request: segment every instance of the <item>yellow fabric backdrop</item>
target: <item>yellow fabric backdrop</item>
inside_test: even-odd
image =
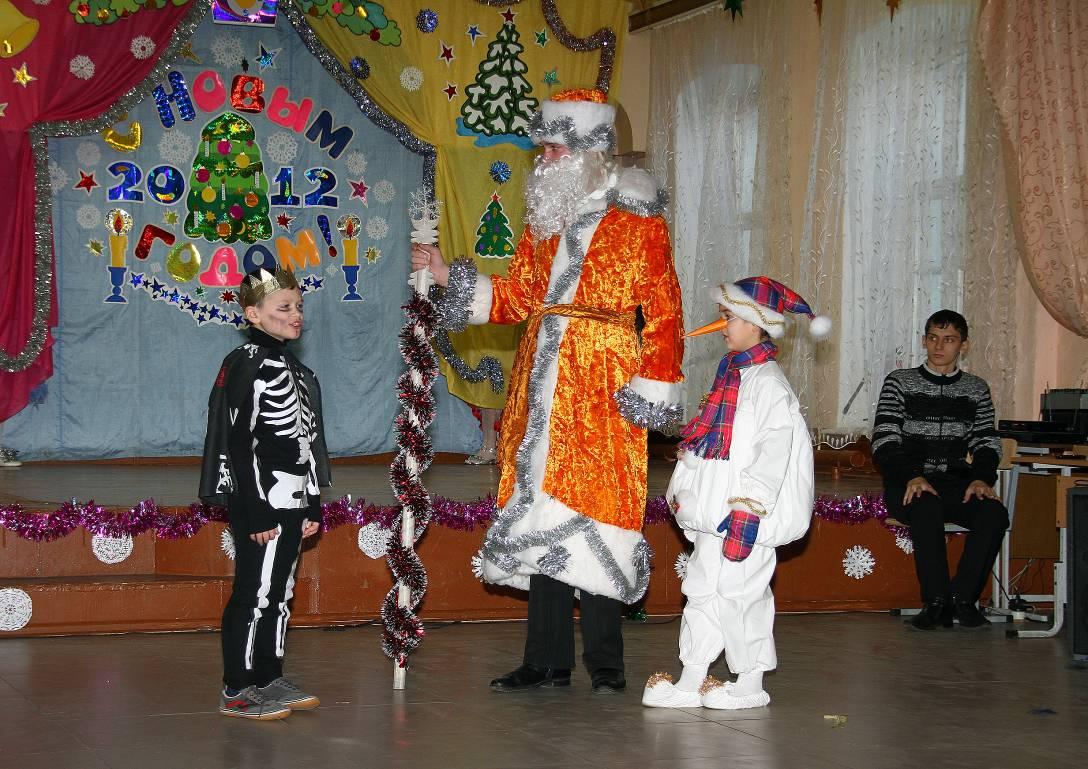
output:
[[[447,259],[473,254],[481,273],[506,274],[508,258],[482,258],[474,253],[480,221],[494,192],[498,192],[515,242],[522,229],[524,177],[535,153],[509,143],[477,147],[477,137],[458,135],[457,124],[468,86],[473,84],[490,47],[506,20],[503,14],[510,10],[523,51],[517,56],[527,67],[524,77],[532,87],[531,96],[542,102],[552,92],[572,87],[592,87],[598,80],[600,51],[577,52],[564,46],[549,27],[539,0],[491,6],[475,0],[428,0],[417,3],[389,0],[380,4],[386,15],[400,27],[400,46],[384,45],[341,25],[331,13],[316,16],[314,8],[307,17],[316,35],[350,72],[353,58],[365,59],[371,74],[359,82],[383,110],[437,149],[436,196],[444,204],[439,231],[440,245]],[[560,0],[555,4],[570,35],[586,39],[604,26],[616,32],[616,62],[620,61],[627,27],[628,4],[623,0]],[[471,367],[487,354],[501,361],[507,381],[517,341],[518,328],[487,324],[450,336],[455,348]],[[482,408],[502,408],[507,393],[493,393],[487,381],[471,384],[460,379],[443,361],[442,367],[452,394]],[[439,24],[428,34],[417,28],[416,15],[422,7],[435,11]],[[507,163],[513,174],[504,185],[493,180],[488,170],[496,160]],[[402,73],[413,66],[423,75],[417,91],[402,85]],[[442,89],[456,85],[456,95],[450,100]],[[452,49],[452,60],[442,59],[443,45]],[[474,43],[468,32],[474,25],[480,32]],[[537,41],[540,31],[547,35],[544,46]],[[613,72],[611,88],[617,87],[618,72]],[[555,83],[544,82],[548,73],[553,71]]]

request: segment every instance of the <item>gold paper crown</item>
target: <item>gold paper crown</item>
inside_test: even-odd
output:
[[[255,306],[268,295],[283,289],[298,289],[299,286],[292,272],[277,265],[274,272],[270,271],[263,267],[245,277],[240,285],[239,292],[240,303],[242,307]]]

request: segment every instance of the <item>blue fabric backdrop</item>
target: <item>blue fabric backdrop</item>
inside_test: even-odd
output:
[[[223,355],[243,341],[243,333],[229,322],[241,309],[223,294],[233,286],[202,286],[198,279],[183,281],[165,264],[172,247],[156,238],[145,260],[135,257],[141,234],[149,224],[175,236],[174,247],[193,242],[206,269],[214,252],[228,244],[185,235],[190,193],[200,189],[196,166],[216,145],[202,146],[201,132],[215,117],[232,110],[252,125],[268,189],[253,191],[268,198],[271,236],[258,242],[277,255],[276,238],[311,234],[320,263],[295,270],[307,282],[305,331],[295,353],[316,372],[322,384],[329,449],[336,456],[394,451],[395,380],[405,367],[397,349],[409,265],[408,195],[421,186],[424,161],[366,118],[281,17],[274,28],[227,27],[205,20],[193,39],[192,54],[172,68],[182,75],[192,106],[182,98],[166,102],[168,128],[154,99],[147,100],[114,127],[113,145],[99,135],[49,141],[60,322],[55,349],[55,375],[35,393],[31,404],[3,426],[3,444],[19,450],[25,459],[75,459],[199,454],[204,437],[207,396]],[[470,452],[479,447],[480,431],[466,405],[448,395],[445,381],[435,385],[438,408],[432,434],[437,451]],[[125,242],[123,304],[103,301],[115,293],[110,274],[111,248],[106,214],[116,208],[127,212],[134,222]],[[341,301],[347,290],[337,218],[349,212],[360,218],[358,301]],[[232,80],[239,75],[261,78],[265,106],[261,112],[239,110],[231,101]],[[336,206],[306,206],[305,196],[322,185],[305,177],[308,169],[325,169],[335,177]],[[309,118],[291,127],[270,117],[277,87],[293,105],[311,99]],[[121,152],[114,145],[133,144],[131,122],[141,125],[139,147]],[[217,109],[202,108],[215,102],[215,74],[224,87],[225,101]],[[239,270],[252,243],[232,242]],[[352,134],[340,149],[328,134],[346,126]],[[276,193],[297,195],[299,204],[276,205]],[[326,131],[311,128],[327,110]],[[285,167],[291,167],[292,190],[284,189]],[[166,95],[179,90],[169,80],[162,84]],[[328,241],[317,217],[328,217]]]

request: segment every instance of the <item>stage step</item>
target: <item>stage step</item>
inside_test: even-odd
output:
[[[231,588],[230,577],[150,574],[42,577],[0,580],[0,588],[17,588],[28,594],[32,602],[32,617],[20,630],[0,632],[1,637],[217,629]]]

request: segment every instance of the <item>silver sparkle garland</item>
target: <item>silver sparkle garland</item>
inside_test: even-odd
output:
[[[556,0],[541,0],[541,5],[544,16],[554,36],[567,48],[580,52],[601,51],[596,88],[607,94],[609,90],[615,61],[616,49],[616,33],[610,28],[602,28],[587,38],[579,38],[572,35],[562,20],[556,5]]]
[[[584,135],[579,135],[572,116],[563,116],[545,124],[542,111],[537,111],[530,121],[529,128],[530,137],[538,145],[553,140],[553,137],[562,137],[561,143],[573,151],[578,152],[591,150],[599,145],[604,144],[611,148],[615,146],[616,140],[614,126],[606,123],[598,125]]]
[[[663,188],[658,188],[655,201],[646,201],[638,198],[622,195],[614,188],[608,192],[607,198],[609,205],[625,210],[633,214],[646,218],[663,215],[669,201],[668,192]]]
[[[47,137],[69,137],[93,134],[109,127],[151,94],[152,90],[163,80],[209,9],[209,4],[194,0],[188,13],[178,25],[161,57],[145,79],[122,95],[111,108],[98,117],[80,120],[35,123],[28,129],[35,165],[35,212],[34,312],[29,336],[22,350],[13,356],[0,347],[0,370],[11,373],[25,370],[35,362],[43,350],[48,331],[48,320],[52,303],[53,267],[52,189],[49,177]]]
[[[476,383],[487,379],[493,392],[499,393],[503,390],[505,379],[501,364],[497,359],[491,356],[483,356],[475,367],[469,366],[466,361],[457,354],[446,331],[439,329],[432,340],[435,347],[458,376],[469,383]]]
[[[649,400],[626,384],[613,395],[620,413],[627,421],[639,427],[666,432],[673,431],[683,420],[683,405],[676,403],[658,403]]]

